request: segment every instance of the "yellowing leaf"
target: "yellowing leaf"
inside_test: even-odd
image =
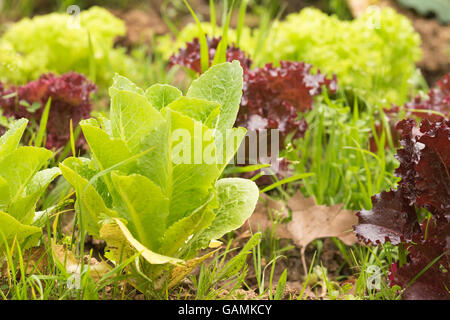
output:
[[[172,272],[168,287],[169,289],[175,286],[187,276],[200,264],[205,260],[210,257],[216,252],[218,251],[218,249],[204,255],[201,257],[192,259],[187,261],[185,264],[175,267]]]
[[[222,244],[222,242],[217,240],[211,240],[208,247],[214,249],[220,247]]]
[[[107,224],[102,227],[100,231],[100,235],[107,243],[109,249],[117,260],[126,258],[132,256],[136,251],[140,253],[145,260],[152,264],[164,264],[169,263],[174,264],[183,263],[183,260],[172,257],[165,256],[151,251],[134,238],[126,226],[119,219],[115,218],[113,223]]]

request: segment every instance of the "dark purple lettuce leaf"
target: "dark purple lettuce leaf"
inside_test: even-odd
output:
[[[410,116],[412,114],[422,119],[426,119],[436,121],[442,119],[442,117],[438,115],[430,113],[415,112],[413,111],[417,109],[437,111],[444,114],[448,117],[450,114],[450,73],[441,78],[437,83],[436,87],[430,90],[426,99],[423,99],[419,96],[415,97],[413,101],[406,103],[404,107],[407,111],[407,116]]]
[[[404,109],[406,118],[410,118],[427,119],[434,122],[445,120],[441,115],[437,114],[422,112],[417,112],[418,108],[423,111],[428,110],[440,112],[442,114],[446,115],[447,120],[450,115],[450,74],[447,74],[436,83],[436,86],[429,91],[427,96],[424,100],[421,96],[417,96],[412,100],[401,107],[397,106],[392,106],[392,108],[384,110],[389,122],[389,129],[391,133],[395,147],[398,147],[398,142],[400,138],[400,135],[395,125],[399,118],[399,112]],[[370,150],[376,153],[377,149],[374,137],[372,137],[370,141]],[[381,123],[376,125],[377,134],[380,134],[384,129]],[[385,147],[389,146],[386,139]]]
[[[402,243],[407,245],[408,251],[408,262],[399,268],[393,268],[389,278],[392,285],[399,285],[405,289],[402,298],[407,299],[450,299],[450,226],[450,121],[441,118],[436,121],[423,119],[419,129],[416,125],[415,120],[409,119],[399,122],[397,128],[402,134],[401,144],[403,148],[397,151],[397,155],[400,165],[395,174],[401,179],[397,190],[383,193],[372,197],[373,208],[370,210],[358,212],[359,224],[354,228],[358,238],[365,241],[379,244],[389,241],[395,245]],[[428,210],[432,215],[419,225],[419,220],[416,211],[421,208]],[[439,261],[432,265],[411,284],[412,280],[418,275],[438,257]]]
[[[425,99],[418,95],[412,101],[405,103],[403,107],[394,106],[390,109],[383,109],[388,116],[388,117],[394,120],[401,109],[404,109],[406,113],[406,118],[416,117],[420,119],[427,119],[431,121],[437,121],[442,120],[443,117],[437,114],[422,112],[428,110],[440,112],[446,116],[450,116],[450,73],[443,77],[437,82],[435,87],[430,89]],[[423,110],[421,112],[414,111],[416,110]]]
[[[414,207],[408,204],[408,200],[404,198],[403,194],[397,190],[392,190],[388,192],[383,191],[379,194],[372,196],[373,209],[358,212],[359,223],[354,229],[360,241],[364,241],[366,243],[381,244],[386,242],[390,242],[395,245],[404,242],[412,240],[414,234],[420,231],[416,213]]]
[[[445,222],[442,221],[438,223],[432,220],[422,223],[422,232],[415,237],[415,244],[409,246],[409,262],[400,268],[392,271],[390,275],[391,285],[398,285],[406,289],[402,295],[402,299],[413,300],[450,300],[450,222],[447,217]],[[427,271],[423,272],[427,267]],[[422,271],[423,273],[419,276]]]
[[[73,72],[69,72],[60,76],[56,76],[50,73],[42,75],[39,79],[22,86],[13,86],[7,89],[0,82],[0,105],[4,116],[10,117],[18,119],[22,117],[33,120],[32,122],[39,124],[45,105],[51,96],[51,104],[47,128],[47,134],[46,147],[49,149],[58,149],[65,146],[69,140],[70,136],[70,120],[72,120],[74,129],[81,120],[89,117],[91,109],[90,96],[97,88],[94,84],[88,81],[84,75]],[[28,107],[36,105],[36,109]],[[77,145],[83,142],[79,139]]]
[[[300,62],[280,61],[280,67],[275,67],[271,64],[267,64],[265,67],[250,70],[244,74],[244,81],[243,94],[236,124],[248,128],[249,130],[266,129],[280,129],[281,146],[287,134],[294,133],[294,138],[298,138],[303,136],[308,127],[306,121],[298,118],[298,112],[304,112],[312,109],[314,96],[320,94],[323,86],[328,88],[333,94],[337,89],[336,75],[332,79],[328,79],[325,74],[318,72],[314,74],[311,73],[311,65]]]
[[[402,179],[399,188],[406,197],[419,208],[424,208],[434,214],[441,216],[450,213],[450,121],[446,120],[431,122],[426,119],[421,122],[420,130],[416,128],[414,120],[404,120],[398,123],[397,127],[402,133],[402,143],[403,149],[398,150],[397,158],[400,162],[400,166],[396,171],[396,175]]]
[[[308,128],[307,121],[303,118],[299,119],[299,112],[305,112],[313,108],[314,96],[321,94],[322,86],[327,87],[333,94],[337,89],[336,75],[331,80],[319,72],[311,74],[311,65],[299,62],[280,61],[280,68],[268,63],[265,67],[244,71],[243,96],[235,125],[244,127],[251,131],[279,129],[279,148],[283,149],[288,135],[294,139],[303,137]],[[287,161],[282,161],[277,175],[279,179],[287,178],[289,170]],[[270,185],[274,180],[269,176],[263,176],[256,181],[260,185]],[[258,158],[258,163],[269,163],[268,159]],[[252,171],[246,177],[251,177],[257,173]],[[269,139],[268,150],[273,151]]]

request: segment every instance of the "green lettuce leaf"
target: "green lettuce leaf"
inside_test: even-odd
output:
[[[232,128],[235,122],[239,108],[242,94],[243,78],[243,71],[238,61],[234,61],[231,63],[225,63],[219,64],[210,69],[197,79],[194,80],[187,93],[187,97],[204,99],[205,100],[218,102],[221,106],[220,113],[220,117],[216,128],[224,135],[226,129]]]
[[[29,121],[23,118],[15,122],[4,135],[0,137],[0,160],[12,151],[16,149]]]
[[[169,212],[169,199],[165,197],[160,188],[148,178],[141,175],[135,174],[124,176],[113,173],[112,178],[113,183],[119,197],[114,200],[121,218],[128,222],[127,226],[131,233],[136,235],[143,245],[152,250],[157,250],[159,246],[159,241],[163,234],[166,227],[166,223]],[[151,204],[149,204],[149,195],[151,195]]]
[[[149,101],[156,109],[160,110],[168,105],[182,96],[182,92],[178,88],[165,84],[154,84],[145,91],[145,95]]]
[[[0,210],[0,254],[4,249],[5,241],[8,246],[12,244],[15,240],[21,244],[21,250],[28,248],[35,244],[39,239],[42,233],[41,229],[35,226],[27,225],[21,223],[13,217],[6,213]]]
[[[42,195],[49,185],[60,173],[59,168],[52,168],[41,170],[52,156],[52,152],[43,148],[39,148],[30,146],[18,146],[28,122],[25,118],[16,121],[4,135],[0,137],[0,233],[5,237],[1,239],[0,246],[0,255],[4,248],[5,240],[7,245],[11,245],[14,240],[19,242],[19,245],[24,245],[23,249],[35,245],[41,234],[41,229],[32,225],[35,217],[36,205]]]

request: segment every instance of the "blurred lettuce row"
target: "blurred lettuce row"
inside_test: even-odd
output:
[[[162,35],[157,38],[157,46],[156,50],[161,54],[164,59],[169,60],[170,57],[186,46],[186,42],[190,42],[195,38],[199,38],[199,30],[197,24],[193,23],[190,23],[183,28],[179,33],[176,41],[173,40],[173,36],[169,34]],[[258,30],[252,30],[247,27],[242,27],[241,36],[239,48],[244,51],[252,55],[255,47],[256,47]],[[204,32],[208,37],[213,38],[222,37],[222,27],[214,27],[208,22],[202,22],[201,26]],[[237,39],[237,31],[229,27],[228,34],[228,41],[231,43],[236,43]]]
[[[106,88],[111,84],[111,80],[115,72],[123,74],[139,83],[142,76],[137,71],[136,61],[126,55],[125,48],[113,48],[115,37],[125,35],[125,23],[101,7],[93,7],[88,10],[82,11],[77,18],[64,13],[55,13],[35,17],[31,19],[25,18],[14,24],[0,37],[0,80],[5,83],[12,84],[23,84],[39,78],[41,74],[51,72],[58,75],[71,71],[75,71],[84,74],[97,83],[100,88]]]
[[[259,30],[243,29],[240,42],[241,49],[249,53],[259,66],[269,62],[277,64],[282,60],[302,61],[312,64],[324,72],[337,74],[341,87],[353,89],[370,103],[403,104],[412,92],[418,74],[415,63],[421,59],[420,36],[415,32],[411,23],[406,17],[389,8],[385,8],[370,12],[352,21],[343,21],[334,16],[329,16],[317,9],[307,8],[300,12],[288,15],[284,21],[275,22],[270,29],[263,46],[258,46]],[[187,42],[198,36],[198,26],[191,24],[181,31],[175,46],[168,36],[159,39],[159,50],[167,58]],[[220,36],[222,31],[217,27],[214,34],[211,24],[203,23],[203,29],[207,35]],[[229,42],[236,42],[236,30],[229,30]]]

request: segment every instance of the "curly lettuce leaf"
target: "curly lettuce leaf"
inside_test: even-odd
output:
[[[103,8],[94,6],[87,10],[83,10],[76,18],[65,13],[54,13],[23,19],[13,25],[0,37],[0,53],[6,64],[0,76],[1,81],[16,84],[23,84],[31,80],[38,79],[41,74],[51,72],[59,75],[71,71],[78,72],[89,76],[90,80],[95,81],[102,89],[109,85],[114,72],[119,72],[134,78],[139,78],[136,62],[121,48],[114,48],[114,41],[116,37],[125,35],[125,23]]]
[[[450,123],[447,119],[433,122],[426,119],[422,120],[419,130],[416,126],[415,120],[409,119],[400,122],[397,126],[402,132],[402,149],[398,150],[397,157],[400,163],[395,173],[401,180],[397,190],[383,193],[372,197],[373,209],[359,212],[359,224],[354,228],[359,238],[369,242],[381,244],[388,241],[395,245],[404,244],[408,250],[408,262],[397,270],[393,270],[390,279],[392,284],[398,284],[405,289],[403,299],[450,299],[448,288],[450,281],[450,276],[448,271],[450,267],[450,174]],[[417,212],[421,209],[426,209],[429,213],[423,222]]]
[[[75,128],[81,120],[89,116],[92,108],[90,99],[90,95],[97,89],[97,86],[87,80],[84,75],[73,72],[69,72],[57,77],[53,74],[44,74],[40,76],[38,80],[30,82],[21,86],[13,86],[6,89],[0,82],[0,96],[9,98],[0,99],[0,106],[5,116],[15,119],[26,118],[33,121],[31,123],[40,123],[47,103],[50,99],[50,110],[48,116],[48,124],[46,128],[46,141],[45,146],[49,149],[59,149],[64,147],[68,144],[70,137],[70,120]],[[77,140],[77,147],[82,145],[83,141],[80,139]]]
[[[278,65],[280,61],[306,62],[328,74],[336,74],[342,87],[354,90],[371,103],[382,103],[388,106],[392,103],[400,105],[404,103],[414,88],[414,79],[417,73],[415,63],[421,60],[420,37],[408,19],[390,8],[382,8],[377,14],[375,22],[371,12],[351,21],[343,21],[335,16],[330,16],[315,8],[306,8],[299,12],[287,15],[285,19],[273,23],[264,39],[264,46],[259,45],[260,34],[258,30],[243,29],[239,49],[251,55],[259,68],[270,62]],[[161,37],[158,42],[158,50],[168,57],[175,53],[188,42],[199,36],[198,28],[192,24],[185,27],[180,33],[175,43],[168,37]],[[190,52],[195,46],[195,41],[184,55],[186,59],[173,61],[198,69],[196,56]],[[215,32],[210,24],[205,23],[201,25],[207,36],[216,37],[220,35],[220,28],[216,28]],[[229,43],[235,42],[237,31],[230,29],[228,35]]]

